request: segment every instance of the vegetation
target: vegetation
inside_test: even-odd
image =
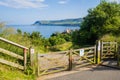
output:
[[[1,64],[0,65],[0,80],[35,80],[35,76],[33,75],[27,75],[25,74],[21,71],[16,69],[9,66],[8,66]]]
[[[100,39],[104,36],[105,38],[104,34],[105,36],[106,34],[110,36],[112,35],[115,36],[119,36],[120,28],[120,4],[118,4],[115,2],[114,2],[109,3],[104,1],[100,3],[96,8],[90,9],[88,11],[88,15],[86,17],[85,16],[81,25],[81,29],[79,31],[75,32],[74,32],[73,41],[77,44],[94,44],[96,40]],[[74,38],[75,36],[77,39]]]
[[[53,51],[61,51],[70,50],[68,49],[72,48],[73,45],[72,42],[67,42],[60,45],[57,45],[50,47],[50,50]]]

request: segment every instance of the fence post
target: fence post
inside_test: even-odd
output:
[[[95,44],[94,55],[94,64],[96,64],[96,59],[97,61],[96,56],[96,46]]]
[[[117,66],[120,67],[120,46],[118,46],[117,58]]]
[[[30,49],[29,53],[30,51],[30,64],[33,68],[35,61],[35,55],[34,48],[32,47],[30,47],[29,51]]]
[[[69,64],[68,69],[69,71],[72,70],[72,50],[70,50],[69,53]]]
[[[30,47],[30,64],[33,70],[33,74],[37,74],[38,75],[37,71],[38,67],[37,64],[38,66],[38,53],[35,54],[35,51],[33,47]]]
[[[116,59],[118,54],[119,48],[117,41],[114,42],[116,42],[115,49],[115,54],[114,55]]]
[[[37,61],[36,62],[37,72],[37,76],[41,75],[40,74],[40,70],[39,61],[39,54],[37,52],[36,57]]]
[[[24,70],[26,70],[27,58],[27,51],[24,47],[23,51],[24,53]]]
[[[119,68],[120,66],[120,56],[118,56],[118,61],[117,64]]]
[[[101,42],[102,41],[98,40],[96,46],[96,63],[99,64],[100,64],[101,60]]]

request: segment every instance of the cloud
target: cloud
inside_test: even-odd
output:
[[[120,0],[106,0],[110,2],[115,2],[120,3]]]
[[[61,4],[65,4],[69,1],[67,0],[61,0],[57,3]]]
[[[0,6],[3,6],[15,8],[41,8],[49,6],[43,3],[45,0],[1,0],[0,2]]]

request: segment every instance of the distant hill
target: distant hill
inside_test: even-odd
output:
[[[77,18],[75,19],[70,19],[56,20],[45,20],[37,21],[32,25],[39,25],[37,26],[42,25],[48,25],[52,26],[50,25],[55,26],[80,26],[81,23],[83,19],[81,18]]]

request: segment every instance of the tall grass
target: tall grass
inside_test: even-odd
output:
[[[1,64],[0,65],[0,80],[34,80],[37,78],[33,75],[27,75],[22,72],[24,71],[21,71],[15,68]]]

